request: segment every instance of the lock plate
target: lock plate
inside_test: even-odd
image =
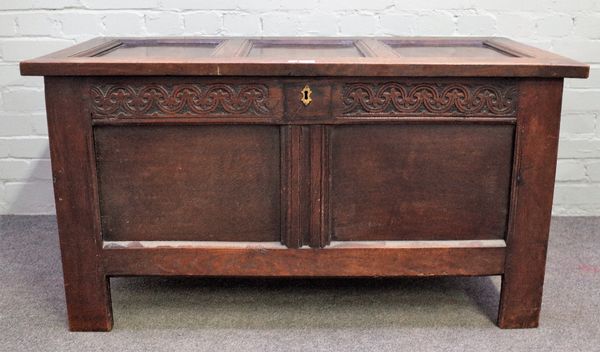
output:
[[[312,96],[311,98],[312,92],[312,91],[308,85],[307,83],[301,91],[301,100],[304,105],[307,106],[312,102]]]

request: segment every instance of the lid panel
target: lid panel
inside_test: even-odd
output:
[[[383,41],[388,45],[393,48],[398,55],[404,57],[431,57],[429,58],[442,57],[471,58],[517,58],[522,56],[512,52],[508,52],[493,46],[483,41],[474,40],[470,41],[463,40],[438,42],[436,41],[426,41],[420,42],[412,41],[393,41]]]
[[[94,57],[123,58],[195,58],[210,57],[213,53],[215,49],[220,43],[220,41],[174,41],[147,41],[140,40],[136,41],[124,41],[106,50],[93,54]]]
[[[435,46],[397,46],[393,48],[400,56],[413,57],[507,57],[505,56],[512,57],[513,55],[501,52],[492,48],[472,46],[449,46],[445,47],[441,46],[433,47]]]
[[[353,41],[332,41],[328,42],[320,41],[285,41],[279,42],[275,41],[255,40],[252,44],[247,56],[249,57],[262,58],[299,59],[334,58],[342,58],[363,57],[362,52],[356,46]]]

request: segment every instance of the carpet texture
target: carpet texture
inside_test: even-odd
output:
[[[111,280],[115,324],[112,333],[68,333],[55,217],[46,216],[1,216],[0,224],[0,351],[155,351],[364,351],[600,351],[600,218],[553,218],[541,321],[539,329],[517,330],[500,330],[495,325],[499,294],[500,277],[403,279],[229,279],[177,278],[116,278]]]

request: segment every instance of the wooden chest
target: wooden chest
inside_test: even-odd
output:
[[[139,275],[266,276],[326,277],[331,276],[361,276],[503,275],[498,325],[506,329],[538,326],[554,183],[563,77],[587,77],[589,67],[559,56],[501,38],[383,38],[379,39],[221,38],[101,38],[37,59],[21,62],[22,75],[44,75],[55,194],[70,330],[110,330],[112,326],[109,277]]]

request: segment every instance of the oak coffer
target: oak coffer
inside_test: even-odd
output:
[[[109,277],[138,275],[219,276],[378,277],[382,276],[503,275],[498,325],[506,329],[538,326],[554,184],[563,77],[587,78],[589,67],[572,60],[502,38],[100,38],[21,64],[22,75],[45,75],[45,90],[56,205],[70,330],[78,331],[112,329]]]

